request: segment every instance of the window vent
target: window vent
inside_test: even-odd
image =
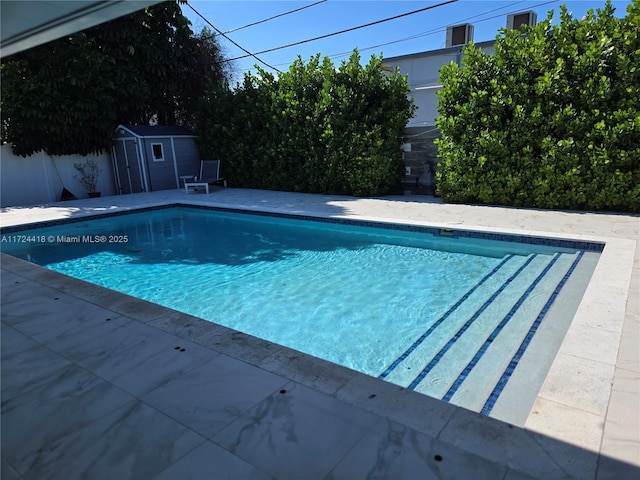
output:
[[[536,12],[530,11],[507,15],[507,28],[513,30],[521,30],[523,25],[534,26],[537,21],[537,17]]]
[[[468,43],[473,40],[473,33],[474,27],[470,24],[464,24],[460,25],[447,27],[447,33],[446,46],[448,47],[460,45],[464,45]]]

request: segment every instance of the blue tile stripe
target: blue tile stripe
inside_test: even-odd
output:
[[[188,204],[178,202],[169,204],[138,208],[134,208],[118,211],[61,219],[10,226],[0,226],[0,234],[10,234],[39,228],[86,221],[102,218],[134,214],[156,210],[175,208],[182,208],[226,212],[260,216],[265,216],[313,221],[317,222],[369,227],[429,234],[437,237],[456,238],[465,238],[504,241],[513,243],[544,246],[602,252],[605,243],[559,238],[531,237],[524,235],[506,234],[490,232],[472,231],[415,225],[402,223],[388,223],[384,222],[325,217],[277,212],[273,212]]]
[[[440,325],[476,290],[503,267],[515,255],[508,255],[490,272],[468,291],[452,306],[425,332],[401,355],[381,374],[377,377],[383,379],[393,372],[425,339]]]
[[[577,257],[556,287],[530,328],[517,351],[512,358],[509,364],[486,401],[480,413],[483,415],[488,416],[492,410],[495,404],[533,338],[539,326],[565,284],[581,260],[585,252],[581,250]]]
[[[453,396],[476,365],[486,352],[493,342],[519,309],[535,288],[546,275],[559,258],[561,254],[557,253],[551,260],[520,297],[510,310],[487,338],[469,363],[465,367],[442,398],[445,401],[449,402]]]
[[[537,253],[528,258],[526,262],[508,279],[501,286],[467,321],[435,356],[411,383],[408,388],[413,391],[426,376],[438,363],[444,355],[482,313],[507,287],[537,256]]]

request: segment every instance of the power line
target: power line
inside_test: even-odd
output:
[[[447,30],[445,28],[441,28],[436,30],[432,30],[406,38],[406,40],[411,40],[419,38],[442,32]],[[492,10],[470,17],[457,21],[459,22],[465,22],[486,14],[494,12],[504,8],[507,8],[513,5],[520,3],[525,0],[521,0],[518,2],[516,2],[505,7],[502,7]],[[550,0],[545,2],[541,3],[528,7],[530,9],[536,8],[542,6],[554,3],[556,3],[561,0]],[[478,21],[477,23],[497,18],[503,17],[504,15],[502,12],[502,14],[491,16]],[[515,11],[507,13],[509,14],[518,13]],[[397,43],[395,42],[389,42],[392,43]],[[383,44],[382,46],[387,44]]]
[[[223,33],[227,34],[238,31],[239,30],[257,25],[268,21],[300,11],[320,4],[325,2],[328,0],[321,0],[314,3],[292,10],[282,13],[273,16],[268,18],[251,23],[240,27],[234,28]]]
[[[453,3],[457,2],[459,0],[449,0],[436,4],[413,11],[380,20],[362,25],[327,34],[309,39],[261,51],[256,53],[256,55],[267,53],[307,43],[353,31],[382,23],[404,17]],[[251,54],[247,55],[241,56],[226,60],[224,61],[230,61],[237,60],[251,56]]]
[[[252,57],[269,68],[279,73],[282,73],[282,71],[275,67],[270,65],[257,57],[257,54],[252,53],[247,50],[236,42],[230,38],[217,28],[199,12],[187,1],[186,3],[192,11],[196,14],[203,20],[219,34],[229,41],[234,45],[239,48],[248,54],[240,58]],[[227,62],[231,60],[223,60],[223,62]]]
[[[441,33],[446,31],[446,27],[438,27],[415,35],[368,47],[358,48],[359,51],[362,52],[401,42],[413,40],[419,38]],[[451,23],[454,24],[461,23],[500,10],[511,7],[520,3],[522,3],[526,0],[519,0],[506,6],[501,7],[483,12],[476,15],[458,20]],[[337,58],[349,55],[353,52],[351,51],[350,51],[326,55],[330,58]],[[531,9],[557,2],[561,0],[551,0],[528,7]],[[503,16],[505,14],[500,14],[478,20],[475,24],[479,23]],[[282,63],[275,65],[279,66],[288,66],[290,63]],[[506,13],[508,14],[517,13],[517,11],[513,11]],[[241,71],[248,71],[252,68],[246,68]]]
[[[412,40],[419,38],[441,33],[446,31],[446,27],[437,27],[435,28],[421,33],[395,40],[368,47],[358,48],[361,52],[378,48],[385,46]],[[526,0],[518,0],[516,2],[477,14],[473,16],[464,18],[451,23],[453,24],[462,23],[484,15],[505,9],[524,2]],[[352,52],[342,52],[335,54],[329,55],[330,58],[335,58],[348,55]],[[484,18],[475,23],[479,23],[499,17],[505,14],[501,14],[495,16]],[[534,8],[551,3],[554,3],[560,0],[547,1],[547,2],[535,5],[529,8]]]

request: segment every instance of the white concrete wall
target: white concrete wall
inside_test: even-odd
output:
[[[99,179],[97,189],[104,196],[116,194],[111,157],[109,153],[93,156],[70,155],[66,156],[50,156],[43,151],[25,158],[12,153],[10,143],[0,146],[0,207],[23,206],[55,202],[60,200],[63,186],[78,198],[88,198],[87,192],[78,180],[78,172],[74,167],[74,163],[82,163],[89,158],[96,159],[103,171]]]

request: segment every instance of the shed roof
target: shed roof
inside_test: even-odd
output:
[[[164,137],[187,136],[195,137],[196,136],[195,132],[183,126],[160,126],[138,125],[119,125],[116,129],[116,133],[120,129],[124,129],[135,136],[142,137]]]

